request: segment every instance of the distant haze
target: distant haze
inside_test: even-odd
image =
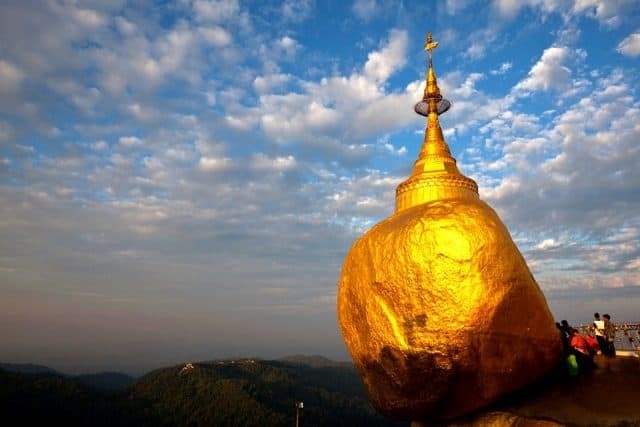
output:
[[[223,319],[194,311],[182,319],[174,319],[162,314],[120,312],[108,314],[99,307],[86,307],[69,318],[64,312],[64,308],[78,310],[62,301],[57,304],[48,303],[48,308],[38,316],[22,314],[30,308],[17,299],[10,299],[11,307],[3,307],[3,321],[0,325],[2,337],[1,355],[4,362],[28,362],[46,365],[62,372],[72,374],[105,371],[118,371],[138,375],[157,368],[181,363],[231,357],[256,357],[271,359],[293,354],[321,354],[335,360],[350,360],[339,334],[331,312],[295,316],[284,313],[280,316],[237,316]],[[549,306],[557,320],[567,319],[571,325],[588,324],[594,312],[609,313],[615,322],[637,322],[640,303],[640,292],[623,290],[604,293],[592,292],[568,293],[548,297]]]

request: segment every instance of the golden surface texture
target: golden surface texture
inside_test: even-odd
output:
[[[561,354],[561,344],[554,320],[544,298],[507,230],[493,210],[481,200],[450,199],[423,204],[396,214],[378,224],[355,243],[345,261],[338,287],[338,315],[344,340],[361,375],[373,405],[381,412],[395,418],[410,420],[452,418],[489,404],[502,396],[539,378],[555,366]]]
[[[441,99],[430,60],[424,103],[428,103],[428,121],[423,145],[410,178],[399,186],[396,193],[396,214],[378,224],[357,240],[346,257],[338,285],[338,316],[344,340],[362,377],[370,399],[379,411],[394,418],[417,421],[450,419],[490,404],[506,394],[539,379],[559,362],[562,353],[560,337],[544,297],[510,235],[493,209],[479,199],[475,182],[460,174],[445,142],[438,121],[438,103]],[[437,44],[430,36],[425,47],[429,53]]]

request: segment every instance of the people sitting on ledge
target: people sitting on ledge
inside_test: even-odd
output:
[[[562,320],[560,324],[556,323],[561,335],[568,372],[570,376],[575,376],[579,373],[589,373],[595,365],[593,360],[595,353],[593,345],[590,345],[586,338],[580,334],[578,330],[570,326],[566,320]]]
[[[579,371],[583,373],[587,373],[590,372],[594,365],[593,359],[594,355],[590,350],[587,340],[574,328],[570,328],[570,347],[577,360]]]

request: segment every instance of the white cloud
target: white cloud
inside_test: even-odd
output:
[[[186,147],[176,147],[168,148],[165,153],[167,158],[173,161],[182,162],[186,162],[191,161],[195,154],[190,145]]]
[[[568,4],[571,0],[494,0],[494,6],[502,17],[510,19],[516,16],[520,10],[526,7],[539,8],[544,13],[549,13],[559,11],[567,8]]]
[[[507,18],[512,18],[518,13],[521,8],[526,6],[527,1],[515,0],[494,0],[494,4],[497,9],[502,17]]]
[[[420,96],[420,82],[409,84],[404,92],[384,94],[384,86],[391,75],[405,65],[408,40],[406,31],[392,30],[386,44],[376,51],[370,53],[361,73],[355,72],[348,77],[337,76],[321,79],[318,83],[302,82],[304,93],[291,93],[280,95],[265,94],[260,96],[261,125],[265,133],[270,137],[281,142],[296,140],[319,140],[318,135],[333,136],[342,131],[344,136],[357,139],[419,120],[411,111],[412,106]],[[270,87],[270,80],[258,78],[254,82],[257,91]],[[284,78],[278,76],[276,83]],[[332,145],[331,139],[325,141]]]
[[[216,172],[225,171],[230,169],[232,165],[232,159],[225,157],[211,157],[203,156],[199,159],[198,166],[198,170],[205,172]]]
[[[445,6],[446,12],[450,15],[454,15],[463,10],[469,5],[470,1],[471,0],[446,0]]]
[[[219,26],[210,26],[208,27],[200,27],[198,30],[205,40],[210,44],[214,46],[219,47],[225,46],[230,44],[232,40],[230,33],[223,28]]]
[[[598,20],[600,22],[609,26],[615,26],[619,24],[621,20],[620,16],[624,16],[625,12],[637,7],[637,0],[575,0],[573,7],[573,11],[576,13],[583,13]]]
[[[132,165],[132,158],[128,156],[125,156],[119,153],[114,153],[116,154],[111,155],[109,159],[110,159],[111,163],[119,168],[126,168]]]
[[[91,144],[91,148],[97,151],[103,151],[107,149],[109,147],[108,146],[107,142],[103,140],[99,140]]]
[[[306,99],[302,99],[303,103],[297,103],[297,106],[288,102],[291,97],[266,96],[268,97],[261,97],[261,101],[265,106],[267,111],[277,111],[277,115],[269,113],[264,114],[261,119],[262,127],[267,135],[282,141],[299,138],[306,134],[312,134],[316,132],[327,133],[339,123],[341,116],[335,109],[329,108],[316,101],[312,101],[308,103]],[[271,105],[281,107],[270,108]]]
[[[137,120],[142,122],[146,122],[151,121],[155,119],[160,115],[158,111],[151,107],[143,106],[137,103],[133,103],[126,106],[126,111],[130,114]]]
[[[541,250],[545,250],[554,249],[560,247],[560,243],[551,238],[549,239],[544,239],[534,246],[534,249]]]
[[[408,35],[406,31],[396,30],[390,31],[388,43],[380,50],[372,52],[368,55],[368,59],[364,67],[364,72],[365,76],[376,82],[383,82],[387,80],[391,74],[404,66],[406,62],[406,52],[408,44]]]
[[[365,221],[371,216],[382,217],[388,216],[394,205],[395,188],[407,177],[392,176],[377,170],[369,170],[367,174],[354,178],[343,177],[339,181],[339,185],[335,187],[332,193],[327,195],[325,209],[332,212],[337,212],[344,218],[352,218],[352,225],[358,229],[362,226],[372,226]]]
[[[635,57],[640,56],[640,32],[636,32],[631,34],[624,39],[619,43],[617,47],[617,51],[626,56]]]
[[[204,93],[207,105],[211,106],[215,106],[217,102],[217,96],[215,90],[211,90],[209,91],[205,91]]]
[[[262,76],[258,76],[254,79],[253,84],[255,90],[259,93],[266,93],[285,84],[291,80],[292,76],[288,74],[274,74]]]
[[[517,91],[534,91],[541,90],[545,91],[562,89],[568,84],[571,76],[571,71],[566,65],[569,58],[569,48],[560,46],[556,46],[545,49],[540,59],[531,69],[528,74],[528,77],[517,84],[514,89]]]
[[[101,93],[97,88],[93,87],[86,88],[73,79],[65,78],[60,79],[52,79],[48,81],[48,85],[55,91],[64,96],[78,108],[81,113],[90,113],[94,106],[100,99]]]
[[[313,4],[311,0],[285,0],[281,7],[281,13],[285,19],[294,22],[300,22],[306,19],[311,13],[313,8]]]
[[[384,147],[384,150],[394,155],[399,156],[403,156],[407,154],[407,148],[403,145],[397,149],[393,144],[389,142],[389,135],[385,135],[378,139],[377,143]]]
[[[512,67],[512,63],[510,62],[503,62],[498,69],[490,71],[490,74],[495,75],[502,75],[508,72]]]
[[[122,35],[130,37],[134,35],[137,31],[137,28],[135,24],[121,16],[117,16],[114,20],[116,24],[118,30]]]
[[[466,75],[458,71],[454,71],[439,78],[438,83],[444,96],[453,102],[453,106],[441,119],[444,129],[455,129],[456,133],[464,134],[477,125],[496,116],[502,111],[508,108],[508,104],[505,100],[492,97],[476,88],[476,83],[484,78],[484,75],[480,73],[471,73]]]
[[[634,148],[634,142],[640,138],[640,129],[635,124],[640,118],[640,109],[630,95],[630,88],[618,70],[606,77],[598,79],[591,93],[569,106],[545,128],[525,130],[520,139],[514,139],[508,132],[499,138],[504,144],[503,159],[506,165],[521,164],[504,172],[509,171],[495,188],[484,188],[482,192],[510,223],[516,223],[531,233],[539,233],[543,239],[554,239],[559,230],[571,230],[571,235],[597,236],[594,241],[601,241],[607,236],[617,235],[615,229],[640,213],[638,190],[633,183],[640,181],[640,176],[636,166],[640,160],[640,151]],[[581,259],[583,254],[566,254],[568,258]],[[613,204],[620,204],[621,209],[609,210]],[[612,90],[611,95],[603,96],[605,90]],[[615,250],[622,255],[619,245]],[[610,265],[608,260],[600,266]]]
[[[228,20],[235,16],[239,13],[240,8],[237,0],[196,0],[193,4],[193,9],[198,20],[217,22],[223,22]]]
[[[356,16],[364,21],[368,21],[372,19],[379,11],[378,6],[376,0],[356,0],[351,8]]]
[[[89,52],[90,57],[95,61],[100,71],[100,88],[113,95],[120,95],[127,89],[137,92],[151,90],[170,79],[180,79],[195,85],[199,84],[202,75],[201,71],[204,66],[203,57],[204,46],[207,41],[202,33],[183,22],[179,22],[175,27],[166,32],[157,34],[155,38],[136,35],[124,39],[117,44],[113,44],[93,49]]]
[[[12,127],[8,122],[4,121],[0,121],[0,145],[7,143],[13,138],[14,132]]]
[[[353,113],[353,120],[348,123],[348,135],[357,138],[364,138],[368,136],[390,131],[412,123],[417,125],[423,120],[413,112],[413,106],[421,97],[420,90],[415,91],[410,87],[404,92],[388,94],[372,102],[365,103]]]
[[[143,142],[140,138],[133,136],[126,136],[124,137],[120,137],[118,141],[119,144],[125,147],[134,147],[139,146],[143,144]]]
[[[295,55],[297,51],[300,47],[299,43],[294,39],[288,36],[284,36],[276,41],[275,46],[277,50],[283,52],[288,59],[292,59]]]
[[[546,14],[557,12],[566,16],[582,14],[595,19],[601,23],[608,26],[615,26],[621,23],[621,16],[633,8],[637,0],[494,0],[494,7],[502,18],[513,19],[524,7],[537,8]]]
[[[73,6],[69,7],[72,18],[80,24],[89,28],[95,28],[101,26],[105,23],[105,19],[103,15],[98,12],[94,10],[81,8]]]
[[[19,88],[21,83],[24,78],[24,73],[15,65],[5,60],[0,59],[0,93],[11,93],[16,92]]]
[[[131,62],[132,68],[148,82],[153,83],[157,83],[161,79],[163,72],[161,65],[157,59],[150,57],[145,57],[143,53],[139,58],[133,58]]]
[[[487,48],[493,45],[497,35],[496,30],[490,27],[484,29],[472,32],[467,37],[469,46],[463,54],[463,57],[475,60],[482,58],[485,56]]]
[[[248,130],[255,124],[256,120],[252,114],[247,115],[243,116],[237,116],[229,114],[225,118],[225,122],[230,126],[236,129],[244,130]]]
[[[272,158],[262,153],[258,153],[251,158],[250,165],[251,169],[258,172],[282,172],[294,169],[297,167],[297,160],[291,155]]]
[[[166,74],[170,72],[181,71],[184,67],[187,58],[189,58],[191,53],[198,49],[196,38],[192,29],[187,27],[178,26],[157,43],[157,48],[160,53],[158,60],[161,74]]]
[[[476,94],[478,91],[475,86],[478,81],[484,79],[484,75],[480,73],[470,73],[462,83],[459,87],[455,88],[451,95],[458,97],[465,98],[469,98]]]
[[[636,258],[628,263],[625,267],[625,269],[631,272],[635,272],[640,271],[640,258]]]

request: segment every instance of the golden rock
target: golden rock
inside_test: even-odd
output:
[[[430,37],[424,47],[430,54],[424,99],[415,106],[415,111],[428,117],[424,141],[412,175],[396,189],[396,213],[375,226],[354,243],[345,260],[338,286],[338,316],[344,340],[361,375],[371,401],[379,411],[394,418],[417,421],[451,419],[495,402],[505,395],[537,380],[554,368],[562,357],[561,340],[545,299],[508,231],[494,210],[479,198],[476,183],[460,173],[443,137],[438,118],[451,105],[440,95],[430,53],[438,45]]]

